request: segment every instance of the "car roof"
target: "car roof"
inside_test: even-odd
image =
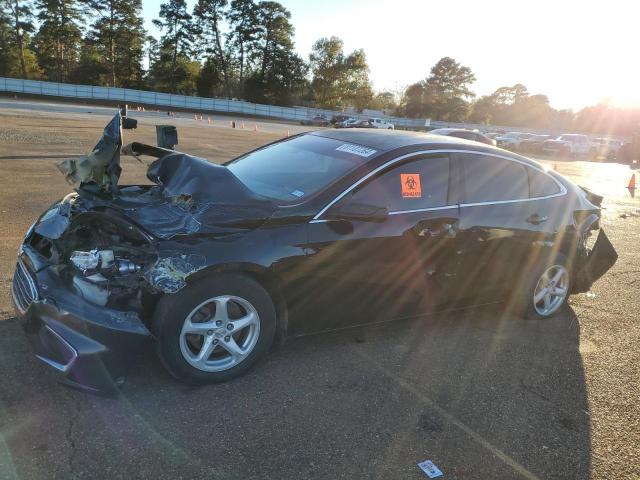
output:
[[[435,129],[430,131],[429,133],[434,134],[439,134],[440,132],[445,133],[464,132],[468,132],[477,134],[481,133],[473,130],[472,130],[460,128],[438,128],[440,129]]]
[[[490,153],[509,158],[515,158],[535,166],[541,166],[538,162],[487,144],[452,136],[446,136],[419,132],[376,129],[356,129],[331,129],[307,132],[306,134],[318,136],[363,146],[377,150],[381,153],[399,150],[417,150],[456,149]],[[380,156],[374,155],[372,159]]]
[[[386,129],[336,129],[334,130],[324,130],[309,132],[309,134],[364,146],[381,151],[389,151],[405,147],[417,145],[426,145],[424,146],[449,144],[453,146],[458,145],[477,145],[477,143],[457,138],[418,132],[388,130]]]

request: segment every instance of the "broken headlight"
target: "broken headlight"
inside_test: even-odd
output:
[[[124,258],[116,257],[113,250],[99,250],[95,249],[90,251],[73,251],[70,256],[70,262],[85,275],[98,272],[103,273],[111,273],[128,274],[140,271],[142,267],[138,264],[128,259]]]

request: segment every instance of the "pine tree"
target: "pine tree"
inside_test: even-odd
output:
[[[293,40],[294,28],[290,21],[291,15],[289,11],[278,2],[270,1],[264,1],[259,4],[258,18],[260,27],[257,37],[257,58],[259,62],[259,66],[247,81],[246,91],[249,99],[256,101],[274,104],[286,104],[290,103],[293,91],[304,83],[307,69],[302,59],[295,53]]]
[[[225,95],[230,97],[230,65],[228,53],[222,44],[222,33],[219,26],[226,18],[228,0],[199,0],[194,9],[193,17],[197,20],[199,43],[205,46],[204,51],[206,58],[202,71],[200,90],[209,91],[208,95],[212,95],[219,90],[214,86],[220,83],[220,77],[222,77]]]
[[[76,0],[37,0],[35,5],[38,10],[37,17],[40,23],[40,27],[34,39],[38,61],[49,79],[61,82],[68,81],[78,62],[82,36],[81,29],[82,15]]]
[[[28,47],[29,36],[35,29],[34,25],[33,4],[28,0],[1,0],[10,16],[11,25],[13,30],[13,41],[20,66],[20,76],[25,79],[29,77],[28,61],[26,52]]]
[[[194,76],[194,63],[190,57],[193,46],[195,29],[192,23],[192,17],[187,11],[186,0],[171,0],[161,5],[159,18],[152,22],[164,32],[160,42],[159,57],[153,68],[152,75],[158,88],[174,93],[191,93],[195,88],[197,72]]]
[[[260,30],[259,17],[259,8],[253,0],[232,0],[228,14],[228,19],[231,30],[229,34],[229,40],[235,51],[235,55],[239,68],[239,85],[240,91],[242,91],[248,64],[255,56],[257,45],[257,40]]]
[[[96,21],[91,25],[92,29],[87,36],[87,42],[100,57],[101,70],[107,71],[108,81],[100,83],[116,87],[136,87],[142,85],[143,73],[142,63],[144,55],[145,32],[141,15],[142,5],[141,0],[85,0],[87,4],[97,16]]]
[[[0,2],[0,76],[11,76],[15,66],[14,64],[15,60],[11,22],[9,12],[5,10],[6,4]]]

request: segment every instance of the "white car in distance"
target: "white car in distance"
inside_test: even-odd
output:
[[[372,118],[368,120],[368,121],[373,128],[384,129],[394,129],[394,124],[391,123],[379,118]]]

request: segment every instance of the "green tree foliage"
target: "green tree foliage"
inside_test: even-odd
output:
[[[432,118],[450,121],[460,121],[466,118],[470,101],[475,95],[470,89],[471,84],[475,81],[475,76],[469,68],[460,64],[450,57],[444,57],[438,61],[431,71],[424,84],[424,107],[425,115]]]
[[[0,0],[2,3],[2,9],[8,13],[8,17],[12,32],[12,38],[7,39],[12,46],[19,65],[19,76],[23,78],[31,78],[39,76],[39,70],[35,64],[33,52],[29,49],[30,35],[35,31],[34,20],[33,5],[31,1],[27,0]]]
[[[353,106],[360,110],[366,107],[371,100],[373,94],[368,75],[369,69],[363,50],[356,50],[345,57],[343,49],[343,41],[337,37],[319,39],[313,46],[310,56],[310,66],[313,76],[311,85],[316,106],[330,108],[343,108],[349,106]]]
[[[247,99],[257,102],[286,105],[290,104],[294,93],[300,91],[305,82],[305,77],[307,70],[304,61],[295,53],[293,37],[294,29],[290,21],[291,13],[278,2],[269,1],[259,3],[258,18],[261,27],[258,33],[256,45],[256,69],[245,82],[245,91]]]
[[[462,121],[467,117],[470,101],[475,96],[470,89],[471,84],[475,81],[475,76],[469,68],[460,64],[450,57],[444,57],[438,61],[431,70],[426,80],[411,85],[407,88],[403,97],[402,112],[409,117],[429,117],[437,120],[454,121]]]
[[[198,44],[202,45],[201,51],[205,55],[205,60],[198,83],[198,92],[207,96],[231,96],[231,71],[229,54],[223,43],[223,34],[221,30],[221,24],[226,20],[228,0],[198,0],[193,15],[197,26]]]
[[[258,50],[259,35],[261,31],[260,18],[260,10],[257,4],[252,0],[232,0],[230,4],[230,9],[227,16],[230,28],[230,31],[228,39],[239,70],[239,85],[241,90],[244,83],[246,73],[252,63],[256,58]]]
[[[5,9],[5,4],[0,2],[0,76],[12,76],[12,73],[15,68],[15,51],[13,47],[13,38],[9,13]]]
[[[141,0],[83,0],[90,9],[95,20],[85,40],[85,48],[81,57],[82,71],[79,79],[85,83],[94,83],[96,79],[84,77],[84,73],[89,73],[92,78],[98,73],[98,84],[119,87],[126,87],[133,88],[142,86],[144,73],[142,65],[144,54],[145,33],[141,16],[142,5]],[[84,72],[85,67],[92,64],[99,72]],[[96,56],[97,63],[88,60]]]
[[[71,75],[77,66],[80,52],[82,34],[81,29],[82,17],[79,5],[76,0],[36,0],[35,5],[38,11],[37,17],[40,23],[40,27],[34,38],[34,44],[38,63],[45,73],[48,79],[60,82],[66,82],[71,80]]]
[[[369,104],[369,108],[377,110],[381,110],[389,112],[394,112],[398,106],[395,93],[388,91],[383,91],[378,93],[374,96]]]
[[[160,42],[157,61],[150,68],[150,77],[153,87],[159,90],[173,93],[192,94],[196,91],[199,68],[199,63],[191,58],[196,31],[191,16],[187,10],[186,0],[169,0],[161,6],[159,14],[160,18],[153,21],[163,32]]]
[[[474,104],[468,120],[477,123],[540,128],[554,128],[566,123],[560,114],[550,106],[548,98],[544,95],[530,95],[526,87],[520,83],[510,87],[500,87],[490,95],[479,98]]]

